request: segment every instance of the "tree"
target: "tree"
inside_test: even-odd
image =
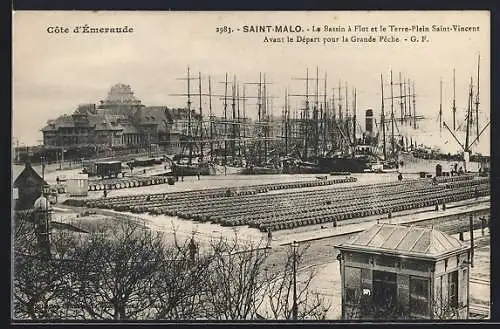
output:
[[[33,223],[29,214],[14,215],[14,259],[13,294],[14,299],[13,318],[44,319],[63,319],[75,316],[69,309],[68,302],[71,298],[71,267],[66,262],[62,261],[72,257],[71,253],[75,250],[74,237],[70,232],[58,232],[52,235],[52,257],[48,259],[42,257],[37,241]]]
[[[117,224],[109,224],[92,233],[79,233],[64,231],[52,231],[51,248],[51,257],[47,259],[40,256],[32,225],[24,222],[15,226],[14,317],[21,319],[79,319],[84,320],[183,319],[248,320],[258,318],[258,313],[267,299],[271,298],[276,308],[271,318],[290,319],[290,301],[284,291],[290,291],[291,273],[291,254],[287,255],[285,267],[266,270],[270,251],[262,240],[256,243],[239,241],[236,234],[233,239],[214,240],[200,253],[193,253],[194,240],[179,243],[174,230],[174,239],[167,239],[164,234],[151,230],[137,222],[124,220]],[[315,274],[309,273],[300,283],[298,298],[300,319],[311,318],[323,318],[327,309],[319,295],[310,293],[310,284]],[[298,255],[299,263],[303,256],[303,251]]]
[[[209,266],[213,258],[210,254],[193,257],[192,252],[187,241],[181,245],[178,240],[174,229],[174,246],[167,247],[165,251],[166,257],[159,270],[160,278],[154,291],[155,302],[152,307],[155,311],[154,319],[164,319],[177,320],[206,318],[204,292],[208,275]],[[190,242],[194,243],[194,238]]]
[[[433,319],[442,320],[459,319],[459,309],[458,305],[453,305],[448,299],[443,297],[436,294],[432,304],[432,308],[431,310]]]
[[[293,277],[294,273],[293,264],[293,258],[296,257],[296,263],[300,265],[310,245],[306,245],[297,249],[295,256],[293,250],[288,249],[283,267],[280,267],[272,273],[266,270],[266,280],[268,285],[266,299],[270,312],[267,312],[267,317],[274,319],[278,319],[293,320]],[[307,319],[322,320],[326,318],[327,313],[331,306],[317,291],[312,291],[311,284],[318,274],[313,268],[298,270],[297,289],[297,299],[298,319],[302,320]]]
[[[109,226],[98,232],[91,234],[76,251],[75,256],[79,266],[75,269],[75,278],[78,283],[77,292],[77,297],[74,301],[74,307],[81,310],[81,314],[84,319],[113,319],[117,320],[140,319],[146,319],[154,316],[151,309],[155,302],[155,288],[161,279],[160,271],[165,260],[165,255],[162,234],[154,232],[132,221],[123,221],[117,227]]]
[[[401,320],[410,318],[407,313],[406,313],[402,304],[394,300],[390,297],[383,301],[378,301],[375,303],[371,294],[365,294],[360,288],[352,291],[343,305],[344,308],[343,313],[343,319],[350,320],[388,320],[393,321],[397,319]]]
[[[254,319],[259,308],[262,303],[262,295],[266,287],[266,282],[262,275],[265,261],[269,251],[262,240],[256,243],[250,242],[239,242],[236,233],[233,240],[223,239],[211,242],[210,249],[213,258],[208,268],[208,276],[206,284],[207,318],[219,320],[245,320]]]

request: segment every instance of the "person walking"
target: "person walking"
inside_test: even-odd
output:
[[[190,259],[192,263],[194,263],[198,249],[198,248],[194,239],[194,236],[193,236],[190,241],[188,248],[189,248]]]
[[[270,228],[268,228],[267,231],[267,246],[270,246],[272,239],[272,232]]]

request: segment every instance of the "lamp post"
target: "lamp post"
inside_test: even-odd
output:
[[[40,161],[42,172],[42,179],[44,180],[45,164],[46,164],[45,157],[43,156],[40,157]]]
[[[36,215],[37,221],[36,226],[38,243],[42,257],[46,260],[50,258],[50,213],[51,211],[49,201],[48,199],[50,191],[50,185],[43,185],[41,191],[41,195],[39,199],[35,203]]]
[[[298,318],[297,294],[296,283],[297,283],[296,278],[296,267],[297,263],[296,259],[298,244],[295,240],[292,244],[293,252],[293,304],[292,308],[293,320],[297,320]]]

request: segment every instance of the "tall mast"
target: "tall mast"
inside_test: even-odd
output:
[[[259,72],[258,94],[258,99],[257,103],[258,109],[258,134],[260,138],[262,133],[262,131],[261,133],[262,125],[262,78],[262,74],[263,73]],[[258,158],[259,164],[261,163],[262,159],[262,154],[259,149],[258,154]],[[259,143],[258,144],[260,150],[261,144],[261,139],[259,139]]]
[[[209,86],[208,84],[209,94],[209,106],[210,126],[210,150],[211,158],[213,155],[213,121],[212,102],[212,97],[211,82],[211,78],[209,75],[209,82],[208,80]]]
[[[385,121],[384,99],[384,87],[382,73],[381,75],[381,95],[382,93],[381,100],[381,121],[383,137],[383,150],[384,160],[387,160],[386,143]]]
[[[403,85],[401,74],[401,72],[399,72],[399,84],[400,102],[400,106],[401,118],[401,122],[403,122],[405,118],[403,104],[403,93],[402,89]]]
[[[244,141],[243,145],[244,149],[244,154],[246,157],[246,132],[247,128],[246,123],[247,123],[246,110],[246,87],[244,83],[243,85],[243,101],[242,107],[243,113],[243,124],[244,122],[243,131],[243,135]]]
[[[231,149],[232,161],[234,161],[236,153],[235,152],[236,128],[235,124],[236,116],[236,77],[237,76],[233,75],[232,92],[232,104],[231,102],[232,110],[232,129],[231,133],[232,137],[231,144]]]
[[[240,106],[240,87],[238,83],[237,90],[237,96],[236,94],[237,102],[237,125],[238,145],[238,155],[241,160],[241,125]]]
[[[466,131],[465,147],[464,152],[468,152],[469,150],[469,133],[471,121],[473,96],[472,81],[472,76],[471,78],[469,90],[468,105],[467,112]]]
[[[345,88],[346,88],[345,93],[345,102],[346,108],[345,106],[346,120],[346,133],[349,140],[350,140],[349,127],[349,123],[350,119],[349,116],[348,99],[348,84],[346,81]]]
[[[339,103],[339,121],[341,125],[343,124],[343,120],[342,103],[342,93],[341,82],[339,79],[339,88],[338,86],[339,94],[339,99],[338,97]]]
[[[259,124],[262,120],[262,74],[260,71],[259,75],[258,92],[258,118]]]
[[[225,83],[224,103],[224,165],[227,165],[227,96],[228,76],[227,71],[225,75],[225,80],[224,85]]]
[[[285,90],[285,104],[284,108],[285,124],[285,156],[289,155],[288,154],[288,115],[289,117],[288,110],[288,92],[286,88]]]
[[[391,70],[390,74],[391,82],[390,80],[391,90],[391,154],[393,158],[394,156],[395,151],[394,140],[394,106],[393,87],[393,79],[392,70]]]
[[[353,143],[355,148],[356,146],[356,141],[357,143],[356,136],[356,123],[357,125],[356,118],[356,89],[354,89],[354,93],[353,108]]]
[[[336,102],[335,95],[335,88],[332,88],[332,105],[331,111],[332,115],[330,125],[331,123],[331,126],[329,132],[334,131],[334,126],[335,128],[337,124],[336,115],[336,111],[335,100]],[[331,133],[330,138],[332,138],[331,144],[332,146],[332,148],[336,146],[336,139],[335,134]]]
[[[479,89],[480,81],[479,83],[480,64],[480,53],[478,56],[478,65],[477,80],[477,84],[476,103],[475,101],[476,109],[476,131],[477,141],[479,141],[479,137],[480,133],[479,132],[479,93],[480,87]]]
[[[188,134],[189,152],[189,156],[188,163],[191,164],[192,159],[192,146],[193,148],[192,142],[191,119],[192,121],[191,114],[191,104],[190,83],[190,79],[191,81],[190,74],[190,69],[188,65],[188,73],[187,82],[188,88],[187,95],[188,99],[187,103],[188,117]]]
[[[416,82],[412,81],[413,91],[412,89],[413,105],[413,113],[414,125],[414,129],[418,128],[417,127],[416,107],[416,100],[415,87],[415,83]]]
[[[305,127],[304,146],[304,151],[303,160],[307,161],[308,153],[308,125],[309,101],[309,82],[308,67],[306,70],[306,99],[305,103],[306,106],[304,114],[304,120],[305,124],[304,129]]]
[[[328,124],[329,116],[328,108],[327,95],[327,73],[325,70],[324,94],[324,104],[322,121],[323,147],[323,154],[325,153],[327,144],[327,134],[329,127],[329,122]]]
[[[333,123],[336,123],[337,116],[336,109],[335,100],[336,102],[335,93],[335,88],[332,88],[332,107],[331,112],[332,110],[332,115]]]
[[[408,89],[407,90],[407,94],[405,98],[405,104],[407,100],[407,109],[408,107],[407,115],[409,118],[409,124],[411,128],[412,122],[412,118],[413,118],[411,106],[411,90],[410,79],[407,79],[407,85]]]
[[[456,129],[456,103],[455,86],[455,69],[453,69],[453,105],[452,109],[453,119],[453,131],[457,130]]]
[[[408,85],[406,82],[406,75],[403,80],[403,102],[404,112],[403,110],[404,115],[404,119],[405,125],[406,125],[408,117],[408,112],[406,104],[408,101],[408,95],[409,93],[406,88]],[[411,121],[410,122],[411,124]]]
[[[199,101],[200,121],[200,156],[202,160],[203,158],[203,150],[204,146],[203,139],[203,120],[202,101],[202,93],[201,76],[201,72],[199,72],[199,78],[198,76],[199,84]]]
[[[266,76],[264,73],[263,80],[263,84],[264,82],[263,89],[263,108],[264,122],[265,120],[264,127],[264,160],[267,164],[268,146],[268,139],[267,141],[268,135],[268,126],[267,105],[267,97],[266,80]]]
[[[320,68],[316,67],[316,78],[315,99],[315,104],[313,118],[314,116],[314,130],[315,134],[314,139],[314,155],[317,159],[318,153],[319,140],[318,119],[319,95],[319,69]]]

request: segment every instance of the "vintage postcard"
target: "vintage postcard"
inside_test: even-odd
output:
[[[490,318],[490,162],[490,13],[486,11],[308,11],[212,12],[14,11],[13,15],[12,230],[12,321],[109,320],[204,321],[331,320],[482,320]]]

